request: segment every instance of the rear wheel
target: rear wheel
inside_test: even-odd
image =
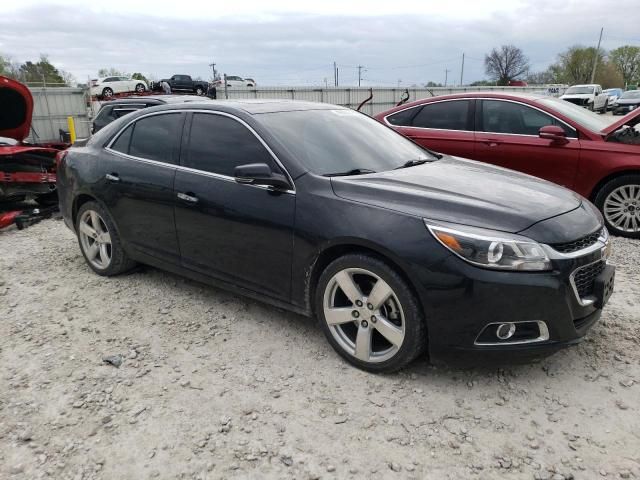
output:
[[[601,189],[596,196],[595,203],[602,213],[604,217],[608,230],[612,233],[620,236],[632,238],[640,238],[640,175],[625,175],[607,182]]]
[[[389,372],[402,368],[423,352],[426,345],[426,329],[423,315],[416,296],[403,278],[392,268],[384,262],[372,256],[361,254],[349,254],[335,260],[321,274],[315,294],[316,311],[325,335],[332,346],[342,357],[359,368],[373,372]]]
[[[126,255],[112,219],[108,212],[96,202],[91,201],[82,205],[76,217],[76,230],[81,251],[87,263],[94,272],[103,276],[110,276],[122,273],[132,268],[136,264]]]
[[[111,98],[113,95],[113,91],[111,88],[107,87],[105,88],[104,88],[102,92],[102,96],[105,98]]]
[[[145,92],[146,88],[145,88],[144,84],[140,83],[138,83],[135,88],[135,90],[137,93],[141,93]]]
[[[204,90],[203,87],[199,86],[197,86],[196,89],[196,95],[200,96],[204,94]]]

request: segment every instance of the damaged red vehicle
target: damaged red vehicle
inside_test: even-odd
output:
[[[0,146],[0,202],[34,199],[41,205],[57,204],[56,181],[56,155],[70,145],[62,143],[31,144],[24,141],[30,133],[33,108],[33,98],[28,88],[18,81],[0,76]]]

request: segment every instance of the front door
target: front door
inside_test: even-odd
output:
[[[183,266],[239,286],[288,301],[290,297],[291,269],[295,204],[295,192],[275,192],[267,188],[237,183],[233,178],[234,167],[250,163],[267,163],[274,169],[280,169],[273,158],[254,133],[237,119],[219,113],[193,113],[189,121],[191,125],[181,157],[183,167],[177,170],[174,187],[177,201],[175,212],[176,225]]]
[[[573,188],[580,155],[580,142],[574,129],[540,110],[521,103],[497,99],[495,100],[482,100],[477,107],[476,118],[476,141],[475,152],[472,158],[539,177],[569,188]],[[567,135],[567,143],[558,143],[538,137],[540,128],[549,125],[561,126]]]
[[[144,253],[174,264],[179,264],[179,251],[175,228],[174,213],[175,195],[173,190],[179,151],[179,144],[184,118],[183,113],[165,113],[143,117],[127,128],[106,151],[108,158],[102,160],[100,166],[102,190],[101,196],[112,213],[122,239],[128,245]]]

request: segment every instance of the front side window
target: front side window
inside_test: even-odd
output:
[[[550,125],[561,126],[569,137],[576,137],[575,131],[569,128],[561,122],[546,114],[536,109],[521,104],[510,102],[494,100],[483,100],[482,105],[482,131],[486,132],[538,136],[540,128]]]
[[[168,113],[141,118],[121,134],[111,148],[114,150],[140,158],[173,164],[177,163],[181,130],[182,132],[183,115],[179,113]]]
[[[458,100],[456,101],[450,101],[425,104],[413,119],[412,123],[413,127],[452,130],[469,130],[468,125],[468,117],[470,100]]]
[[[232,177],[236,166],[252,163],[266,163],[274,170],[279,170],[272,157],[265,147],[251,131],[238,121],[223,115],[195,113],[191,125],[184,166],[195,169]]]

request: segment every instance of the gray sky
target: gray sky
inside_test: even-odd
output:
[[[58,2],[23,0],[3,5],[0,20],[0,53],[18,61],[38,58],[40,53],[46,53],[54,65],[70,72],[80,81],[94,77],[100,67],[113,67],[132,73],[137,71],[160,78],[176,73],[185,73],[209,79],[211,75],[210,63],[214,59],[220,72],[254,78],[261,85],[321,85],[326,77],[331,86],[333,79],[332,62],[339,63],[341,84],[357,84],[357,64],[365,67],[363,85],[407,85],[429,81],[444,82],[446,69],[450,70],[449,82],[459,83],[462,52],[466,54],[464,83],[484,78],[483,57],[492,47],[512,43],[522,48],[530,60],[534,71],[543,70],[567,47],[576,44],[595,46],[600,28],[604,26],[603,48],[610,49],[625,44],[640,45],[640,6],[637,0],[618,0],[614,3],[601,0],[507,0],[444,1],[406,0],[401,1],[325,0],[314,2],[279,0],[208,1],[195,8],[177,8],[181,2],[114,0],[107,2],[72,1]]]

